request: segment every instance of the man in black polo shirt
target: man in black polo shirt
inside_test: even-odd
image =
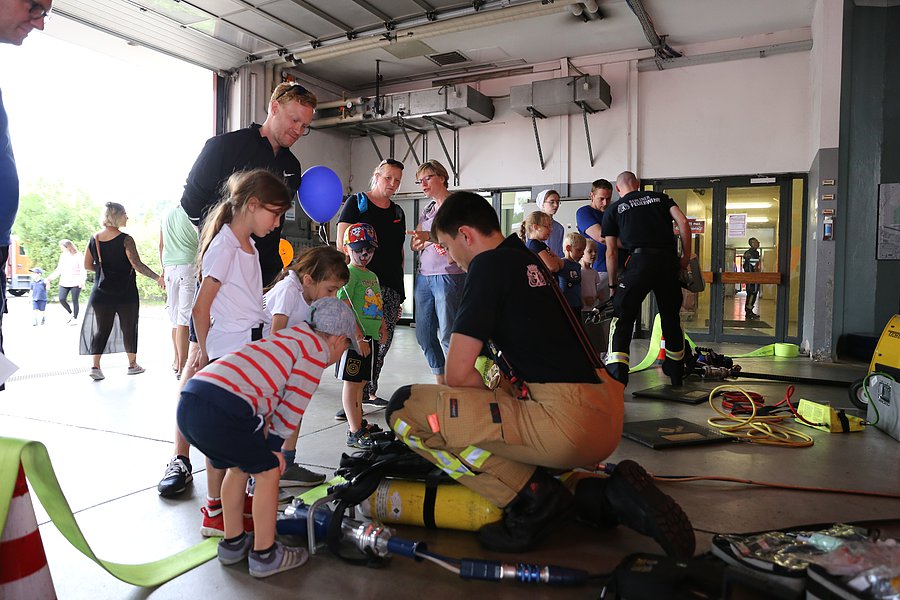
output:
[[[571,493],[548,471],[595,465],[615,451],[621,432],[624,406],[622,386],[594,366],[572,328],[579,323],[572,317],[552,277],[515,234],[504,239],[494,208],[479,195],[457,191],[444,201],[432,224],[432,234],[467,274],[462,300],[455,320],[446,365],[447,386],[419,385],[401,387],[392,397],[385,413],[388,424],[404,443],[462,483],[504,509],[503,520],[482,527],[478,538],[488,549],[511,552],[528,550],[574,505]],[[615,522],[621,522],[655,538],[670,554],[689,555],[694,549],[694,533],[681,509],[653,485],[652,480],[635,462],[623,460],[608,480],[592,478],[590,485],[576,487],[574,503]],[[488,389],[474,363],[486,345],[506,377],[497,390]]]
[[[289,148],[308,130],[317,102],[316,96],[297,83],[285,82],[277,86],[270,97],[269,112],[263,124],[253,124],[247,128],[219,135],[208,140],[188,175],[181,203],[192,223],[200,227],[207,212],[221,200],[225,182],[235,172],[263,167],[284,178],[292,193],[297,193],[301,179],[301,165]],[[177,428],[174,453],[158,486],[158,491],[164,498],[180,494],[192,480],[191,465],[188,456],[190,446]],[[284,265],[278,251],[284,220],[283,216],[280,225],[265,237],[252,236],[259,254],[263,286],[271,284]],[[180,381],[183,387],[195,372],[194,364],[199,348],[192,331],[189,355]],[[314,485],[324,480],[324,476],[304,470]]]
[[[297,193],[301,179],[301,165],[289,148],[308,130],[317,102],[316,96],[297,83],[286,82],[278,85],[271,95],[268,116],[262,125],[254,124],[247,128],[219,135],[208,140],[188,175],[181,203],[193,224],[200,226],[206,213],[221,200],[222,186],[231,174],[237,171],[264,168],[284,178],[292,193]],[[283,265],[278,250],[284,219],[278,227],[263,238],[253,237],[259,254],[264,286],[268,286],[279,273]]]
[[[662,333],[666,342],[663,370],[671,379],[673,385],[680,386],[683,378],[684,337],[679,318],[682,296],[678,275],[687,265],[690,259],[690,229],[685,215],[672,199],[661,193],[640,190],[640,182],[632,172],[624,171],[617,177],[616,188],[621,197],[605,211],[602,226],[605,239],[610,292],[613,293],[614,317],[611,325],[609,349],[605,367],[612,377],[627,385],[629,366],[629,352],[634,324],[644,298],[653,290],[659,310]],[[623,272],[618,272],[618,244],[620,240],[623,248],[631,252]],[[672,221],[677,225],[684,250],[683,256],[679,260]]]

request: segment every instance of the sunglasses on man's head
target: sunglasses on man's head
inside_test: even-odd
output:
[[[295,82],[290,82],[290,84],[282,90],[279,94],[275,96],[274,100],[277,100],[286,94],[290,92],[296,91],[299,95],[304,96],[308,96],[312,94],[304,86],[299,83]]]

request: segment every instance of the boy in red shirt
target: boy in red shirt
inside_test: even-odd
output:
[[[279,478],[286,465],[281,450],[283,441],[297,425],[319,384],[322,372],[337,361],[351,343],[357,352],[355,319],[351,309],[338,298],[328,297],[312,303],[307,321],[245,346],[212,362],[194,376],[183,389],[177,411],[178,426],[188,441],[203,452],[217,468],[227,469],[221,492],[226,537],[218,543],[218,559],[228,566],[249,558],[249,573],[255,577],[265,577],[303,565],[309,556],[305,548],[286,547],[274,540]],[[255,492],[252,507],[254,533],[244,532],[243,517],[247,480],[251,474],[255,480]]]

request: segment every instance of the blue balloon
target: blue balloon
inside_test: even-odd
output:
[[[308,216],[314,221],[320,223],[325,223],[331,220],[337,213],[340,208],[343,197],[343,188],[339,177],[328,167],[319,165],[308,168],[302,175],[301,183],[298,192],[299,203]]]

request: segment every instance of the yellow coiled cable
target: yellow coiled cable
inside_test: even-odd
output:
[[[715,388],[710,393],[708,400],[709,405],[719,416],[709,418],[707,422],[723,434],[742,440],[758,444],[797,448],[813,446],[814,442],[812,437],[796,429],[780,424],[791,416],[757,416],[757,407],[747,392],[738,386],[726,384]],[[734,416],[725,412],[714,403],[714,398],[718,393],[725,391],[737,391],[746,397],[750,406],[750,414],[745,417]]]

